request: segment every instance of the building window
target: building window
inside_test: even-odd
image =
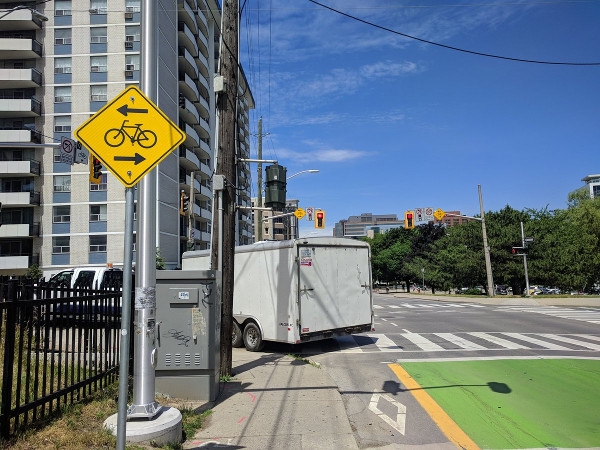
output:
[[[107,85],[92,85],[91,88],[90,93],[91,95],[90,100],[93,101],[107,101]]]
[[[69,223],[70,221],[70,206],[54,206],[53,209],[53,223]]]
[[[99,222],[106,221],[107,219],[107,205],[103,204],[105,205],[90,205],[90,222]]]
[[[71,0],[55,0],[54,4],[55,8],[54,13],[55,16],[71,16]]]
[[[90,32],[91,34],[91,38],[90,42],[93,43],[107,43],[107,28],[105,27],[93,27]]]
[[[105,0],[91,0],[90,3],[90,14],[106,14],[107,12],[107,1]]]
[[[55,45],[70,45],[71,43],[71,34],[72,30],[70,28],[67,28],[63,29],[55,29]]]
[[[71,102],[71,86],[56,86],[54,89],[54,99],[55,103]]]
[[[135,70],[139,70],[139,66],[140,56],[138,55],[126,55],[126,70],[131,71]]]
[[[90,191],[107,191],[107,174],[102,174],[101,177],[100,182],[101,183],[97,184],[90,182]]]
[[[69,57],[56,57],[58,58],[54,58],[54,72],[55,74],[59,74],[63,73],[66,74],[70,74],[72,69],[72,65],[71,58]]]
[[[90,236],[90,244],[89,249],[90,253],[97,252],[106,252],[107,250],[107,237],[108,236],[105,235],[101,236]]]
[[[54,131],[57,133],[70,132],[71,130],[71,117],[69,116],[55,116],[54,119]]]
[[[126,0],[126,12],[140,12],[140,0]]]
[[[54,178],[54,192],[70,192],[71,190],[71,176],[69,175],[55,175]]]
[[[91,72],[107,72],[107,56],[93,56],[90,58],[91,68]]]
[[[138,25],[134,26],[126,26],[125,29],[125,35],[126,33],[125,40],[127,42],[139,42],[140,40],[140,27],[141,26]]]
[[[52,242],[52,254],[61,254],[70,253],[70,236],[61,236],[59,237],[53,237]]]

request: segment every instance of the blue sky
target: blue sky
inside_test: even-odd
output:
[[[523,63],[472,55],[421,43],[344,17],[305,0],[247,0],[241,22],[240,57],[257,105],[251,116],[251,130],[256,134],[259,115],[263,117],[263,158],[280,160],[290,175],[305,169],[320,169],[318,174],[302,174],[289,181],[287,197],[300,199],[300,206],[325,209],[328,235],[336,221],[366,212],[403,216],[405,210],[430,206],[471,215],[479,213],[477,185],[481,183],[485,210],[499,210],[508,204],[515,208],[565,208],[568,192],[582,186],[581,177],[600,172],[600,66],[565,66]],[[390,29],[446,45],[474,51],[524,59],[571,62],[600,62],[600,2],[596,0],[575,2],[531,1],[390,1],[321,0],[324,4]],[[301,236],[314,232],[313,223],[300,221]],[[256,155],[257,137],[251,137],[251,154]]]

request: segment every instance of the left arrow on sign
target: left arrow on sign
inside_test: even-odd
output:
[[[148,113],[148,109],[141,109],[129,108],[127,104],[126,104],[116,109],[118,112],[127,117],[128,113]]]
[[[134,165],[136,165],[144,161],[146,158],[139,154],[140,153],[135,153],[135,156],[114,156],[114,160],[117,161],[134,161]]]

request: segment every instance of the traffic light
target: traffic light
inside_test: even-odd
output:
[[[190,199],[188,195],[186,195],[185,191],[181,190],[180,201],[180,215],[185,216],[189,208],[189,201]]]
[[[265,170],[266,174],[265,199],[265,206],[270,207],[277,211],[283,211],[286,203],[286,176],[287,168],[277,164],[266,166]]]
[[[522,255],[527,254],[527,247],[512,247],[512,254],[515,255]]]
[[[315,228],[318,229],[324,229],[325,227],[325,212],[321,210],[316,210],[315,213]]]
[[[102,165],[99,159],[92,156],[90,160],[90,168],[89,181],[96,184],[100,184],[102,175]]]
[[[414,211],[406,211],[405,214],[405,220],[404,218],[405,225],[405,229],[411,229],[415,228],[415,220],[414,222],[415,215]]]

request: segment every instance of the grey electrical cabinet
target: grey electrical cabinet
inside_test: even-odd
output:
[[[212,270],[189,270],[185,271],[156,271],[157,362],[155,376],[157,392],[168,396],[193,400],[214,401],[219,393],[221,299],[220,273]]]

